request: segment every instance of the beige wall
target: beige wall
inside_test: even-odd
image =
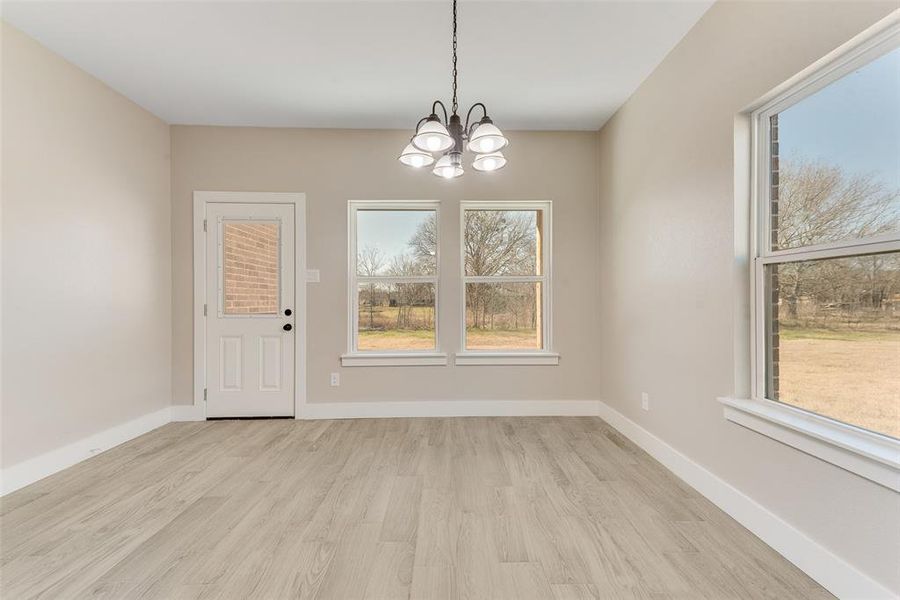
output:
[[[174,316],[173,363],[175,404],[192,403],[192,192],[196,190],[291,191],[306,192],[308,204],[308,267],[321,270],[321,283],[308,285],[308,397],[310,402],[405,400],[594,399],[597,392],[596,364],[597,236],[598,222],[595,133],[510,133],[509,167],[492,175],[469,172],[462,179],[450,182],[402,166],[395,158],[408,140],[409,132],[192,127],[172,127],[173,146]],[[441,270],[445,276],[440,291],[440,323],[443,351],[454,352],[459,349],[459,199],[551,199],[554,203],[554,346],[563,355],[559,367],[397,367],[341,368],[339,358],[347,349],[347,200],[352,199],[441,199]],[[330,372],[341,372],[341,387],[329,387]]]
[[[718,2],[600,132],[600,286],[600,387],[602,399],[792,524],[876,580],[900,593],[900,496],[887,489],[724,420],[716,398],[744,387],[735,377],[733,277],[734,247],[734,116],[757,98],[895,9],[898,3]],[[651,412],[640,410],[640,392],[650,392]]]
[[[170,405],[171,272],[169,128],[163,122],[8,25],[2,23],[2,336],[2,464],[4,468]]]

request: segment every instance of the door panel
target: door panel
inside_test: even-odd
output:
[[[259,389],[262,391],[280,391],[282,384],[281,355],[282,353],[282,336],[261,336],[259,339],[259,348],[258,352],[259,362]]]
[[[219,360],[220,370],[220,391],[242,391],[242,359],[243,349],[242,336],[220,336],[220,356]]]
[[[294,318],[285,314],[286,310],[294,311],[294,206],[283,204],[211,204],[207,204],[207,255],[206,278],[208,307],[207,312],[207,417],[271,416],[294,416]]]

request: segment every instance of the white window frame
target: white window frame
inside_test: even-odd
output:
[[[348,205],[348,326],[347,353],[341,357],[343,367],[390,366],[431,366],[447,364],[447,353],[440,352],[439,301],[440,279],[440,202],[428,200],[349,200]],[[436,242],[435,275],[399,277],[388,276],[371,277],[357,276],[357,213],[361,210],[434,211],[436,216]],[[359,301],[358,284],[376,282],[389,284],[404,283],[432,283],[435,287],[435,350],[410,350],[400,351],[358,350],[358,307]]]
[[[896,232],[860,239],[778,250],[771,250],[770,118],[857,69],[900,46],[900,23],[896,21],[880,24],[855,38],[784,85],[750,113],[751,141],[751,172],[750,249],[752,261],[750,283],[750,398],[718,398],[724,405],[725,418],[841,467],[896,491],[900,491],[900,440],[767,398],[766,393],[766,291],[764,279],[766,265],[798,261],[842,257],[900,250],[900,235]]]
[[[559,354],[553,351],[552,332],[552,200],[540,201],[464,201],[460,203],[459,251],[460,255],[460,332],[461,350],[455,355],[455,365],[557,365],[559,361]],[[539,350],[466,350],[466,283],[501,283],[503,282],[517,283],[528,282],[540,282],[542,294],[541,314],[543,348]],[[465,274],[465,214],[467,210],[524,211],[541,211],[543,237],[541,246],[542,274],[531,276],[470,276]]]

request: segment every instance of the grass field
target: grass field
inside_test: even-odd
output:
[[[398,307],[375,306],[370,313],[368,306],[360,306],[359,317],[358,350],[430,350],[435,348],[434,311],[433,307],[409,307],[404,309],[407,320],[417,326],[409,328],[397,328]],[[524,349],[535,349],[540,347],[535,329],[482,329],[469,327],[467,331],[467,349],[480,350]]]
[[[369,306],[359,306],[359,327],[358,350],[429,350],[435,348],[434,313],[433,307],[424,306],[404,307],[403,310],[406,323],[414,326],[397,328],[399,308],[387,306],[376,306],[370,311]]]
[[[394,329],[390,330],[359,330],[358,343],[358,350],[427,350],[435,348],[435,333],[433,329]]]
[[[781,327],[780,334],[779,365],[781,401],[849,423],[900,438],[900,331],[864,331],[787,328]]]
[[[388,329],[386,330],[359,330],[358,350],[425,350],[434,349],[434,329]],[[474,329],[470,328],[467,332],[467,348],[478,350],[513,349],[534,349],[539,348],[535,330],[494,330]]]
[[[467,349],[476,350],[528,349],[535,349],[539,348],[536,330],[532,329],[485,329],[467,328],[466,343]]]

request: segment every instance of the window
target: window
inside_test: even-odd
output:
[[[808,73],[753,114],[755,162],[752,304],[752,339],[751,400],[722,398],[727,418],[900,491],[900,156],[900,29],[895,27],[852,43]]]
[[[765,197],[761,250],[757,265],[763,283],[760,290],[764,384],[764,397],[900,439],[900,230],[900,47],[878,57],[809,95],[768,111],[760,125],[766,128]]]
[[[438,206],[436,202],[402,201],[350,201],[349,206],[349,270],[350,314],[348,352],[341,361],[346,366],[362,366],[412,364],[446,364],[446,356],[438,353],[437,301],[438,295]]]
[[[462,326],[463,352],[458,355],[456,364],[556,364],[559,358],[550,351],[550,293],[551,211],[549,202],[462,202],[461,209]]]

